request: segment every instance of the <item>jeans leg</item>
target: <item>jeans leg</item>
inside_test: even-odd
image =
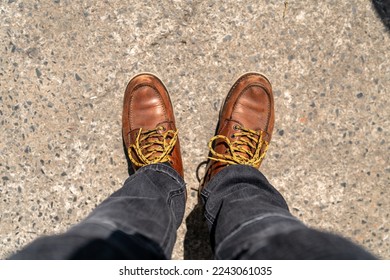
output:
[[[143,167],[125,181],[124,186],[100,204],[86,219],[63,234],[55,236],[42,237],[33,242],[21,251],[11,257],[11,259],[170,259],[176,237],[176,231],[182,220],[185,208],[185,183],[175,170],[166,164],[154,164]]]
[[[335,235],[314,230],[307,227],[301,222],[290,214],[287,204],[282,196],[257,169],[248,166],[238,165],[232,165],[219,172],[207,185],[202,192],[202,198],[205,205],[205,215],[210,231],[211,242],[217,259],[373,259],[373,256],[351,242]]]

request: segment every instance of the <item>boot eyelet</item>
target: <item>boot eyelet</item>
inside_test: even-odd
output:
[[[236,137],[234,133],[233,135],[232,133],[231,138],[235,138]]]
[[[235,130],[239,130],[240,128],[240,126],[236,124],[236,125],[233,126],[234,131]]]

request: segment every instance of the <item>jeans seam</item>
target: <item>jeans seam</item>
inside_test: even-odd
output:
[[[167,203],[170,209],[172,210],[172,202],[174,198],[182,196],[185,192],[185,189],[181,188],[179,189],[177,189],[170,192],[169,195]],[[184,201],[184,209],[183,209],[185,212],[185,198]],[[178,227],[177,222],[176,220],[176,224],[175,225],[177,229]],[[184,214],[183,212],[182,219],[183,219]],[[175,214],[175,220],[177,218]],[[174,211],[173,211],[174,213],[176,212]]]
[[[214,216],[213,218],[205,209],[205,211],[204,215],[207,220],[211,223],[212,226],[215,220]]]
[[[251,251],[256,252],[261,249],[267,247],[269,243],[267,242],[270,237],[271,236],[266,236],[263,241],[262,243],[254,245],[251,249]],[[288,230],[284,229],[284,230],[279,232],[278,235],[283,234],[288,234],[298,230],[302,229],[302,227],[299,227],[295,225],[290,225],[288,228]]]
[[[175,181],[175,182],[179,184],[179,188],[169,191],[168,198],[166,202],[169,209],[171,205],[172,198],[179,195],[184,194],[185,188],[185,183],[183,179],[178,176],[181,176],[177,174],[176,170],[169,166],[160,164],[150,164],[152,165],[147,165],[139,169],[136,173],[143,173],[149,170],[165,174]],[[167,246],[171,240],[170,241],[170,237],[169,230],[170,226],[168,226],[165,231],[163,237],[163,241],[162,245],[164,253],[168,254],[167,250]],[[173,215],[168,214],[169,218],[169,225],[173,224],[176,228],[176,224],[174,221]]]
[[[167,203],[170,207],[173,199],[173,198],[177,197],[183,194],[184,193],[184,189],[177,189],[175,190],[174,190],[170,192],[169,193],[169,194]]]
[[[240,231],[249,226],[264,219],[274,217],[280,217],[285,218],[290,220],[294,220],[300,223],[303,223],[299,221],[299,220],[292,216],[289,216],[276,213],[271,213],[273,214],[267,214],[254,218],[243,223],[238,227],[235,229],[226,237],[219,243],[215,250],[215,256],[219,258],[219,254],[218,253],[223,245],[230,239],[240,232]]]
[[[173,197],[178,196],[184,194],[186,188],[184,180],[180,176],[175,169],[169,166],[159,163],[161,164],[152,164],[146,165],[137,170],[125,183],[131,182],[138,176],[145,173],[149,170],[167,175],[179,185],[179,188],[172,190],[168,191],[168,199],[164,202],[166,202],[169,209],[171,209],[171,201]],[[161,245],[164,255],[168,255],[167,249],[167,245],[171,240],[170,236],[169,231],[170,226],[168,226],[163,234],[163,241]],[[169,219],[168,225],[174,224],[175,228],[177,223],[174,223],[174,219],[170,213],[168,213]]]

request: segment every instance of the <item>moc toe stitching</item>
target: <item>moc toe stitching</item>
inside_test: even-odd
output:
[[[134,117],[133,113],[135,110],[133,109],[135,105],[134,104],[133,99],[136,97],[134,96],[138,93],[136,91],[144,87],[149,88],[150,88],[159,100],[158,105],[161,106],[164,112],[165,121],[169,120],[166,110],[164,102],[160,92],[159,93],[158,89],[153,86],[149,84],[139,84],[134,88],[130,94],[130,102],[129,100],[130,108],[128,118],[129,119],[130,127],[133,131],[134,127],[134,122],[133,124]],[[160,122],[158,123],[164,122],[164,120]],[[158,125],[157,123],[156,126]]]
[[[268,127],[271,116],[271,106],[272,108],[271,99],[272,98],[271,96],[267,89],[261,84],[250,84],[244,88],[240,93],[236,99],[231,113],[230,118],[231,119],[233,120],[233,114],[236,108],[236,107],[239,103],[239,101],[248,90],[252,88],[257,87],[261,88],[263,92],[267,95],[267,118],[266,118],[264,131],[267,132]],[[263,93],[259,93],[259,95],[261,94]]]

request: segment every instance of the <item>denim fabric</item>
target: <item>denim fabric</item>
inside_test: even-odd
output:
[[[155,164],[141,168],[125,182],[124,186],[107,199],[93,211],[91,215],[62,235],[43,237],[35,241],[10,259],[169,259],[176,239],[176,231],[182,221],[185,208],[185,183],[175,170],[166,164]],[[210,239],[217,259],[373,259],[373,256],[344,238],[310,229],[290,214],[286,202],[278,191],[270,185],[266,179],[258,170],[251,167],[235,165],[227,167],[216,175],[204,188],[201,195],[204,202],[205,215],[210,231]]]
[[[176,231],[182,221],[185,208],[185,183],[175,170],[168,165],[162,164],[155,164],[143,167],[127,179],[124,186],[104,201],[83,221],[62,235],[43,237],[35,241],[10,259],[169,259],[176,239]]]
[[[248,166],[234,165],[225,168],[220,172],[206,185],[201,194],[205,206],[205,216],[209,227],[212,246],[217,259],[373,259],[374,257],[359,247],[343,238],[327,233],[317,231],[310,229],[290,214],[287,204],[281,195],[257,169]]]

